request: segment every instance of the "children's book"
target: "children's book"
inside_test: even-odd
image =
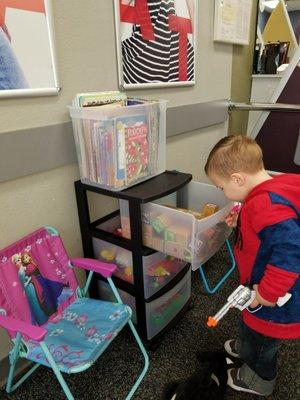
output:
[[[108,183],[108,166],[107,168],[108,162],[107,157],[106,142],[105,135],[106,137],[105,127],[101,127],[98,132],[99,132],[99,142],[100,152],[100,156],[101,164],[100,162],[101,173],[103,181],[103,184],[107,185]]]
[[[127,98],[127,106],[142,105],[147,105],[149,136],[148,134],[149,141],[148,146],[149,144],[149,173],[151,174],[157,170],[158,158],[159,135],[160,131],[159,132],[160,120],[160,112],[159,105],[157,100],[153,100],[137,98]]]
[[[149,173],[152,173],[157,170],[158,162],[158,154],[159,140],[160,112],[159,107],[157,103],[149,102],[148,106],[149,122],[149,126],[151,133],[150,138],[151,136],[151,143],[149,144],[150,152],[151,159],[149,164],[151,169]]]
[[[114,161],[115,163],[114,144],[114,128],[115,130],[114,118],[113,119],[100,121],[94,124],[93,134],[94,150],[95,154],[96,176],[97,182],[102,184],[109,185],[115,185],[115,168]]]
[[[88,119],[83,119],[82,122],[82,127],[83,129],[82,134],[82,138],[84,142],[85,152],[86,156],[86,160],[87,178],[92,181],[96,181],[95,166],[95,161],[93,147],[93,140],[92,136],[93,132],[92,133],[94,122],[95,124],[96,120]]]
[[[125,160],[126,153],[125,148],[125,125],[120,119],[116,119],[116,140],[117,146],[116,144],[117,160],[117,173],[116,171],[117,179],[122,187],[125,181],[125,169],[126,165]]]
[[[149,134],[148,125],[148,118],[146,114],[129,117],[122,117],[117,119],[117,127],[118,135],[121,134],[125,143],[124,154],[125,152],[125,178],[126,184],[130,184],[148,175],[149,159],[149,145],[148,138]]]
[[[127,98],[127,106],[142,105],[146,103],[148,102],[145,100],[140,99],[136,98]]]
[[[99,123],[97,122],[95,122],[92,128],[91,136],[92,138],[92,144],[94,156],[95,166],[95,171],[96,181],[100,184],[102,179],[101,175],[100,162],[100,157],[99,153],[100,151],[98,141],[98,127]]]
[[[118,91],[108,91],[106,92],[101,92],[81,93],[77,94],[75,98],[75,104],[80,107],[89,107],[107,105],[113,105],[118,104],[125,107],[127,98],[126,94]]]
[[[88,178],[87,154],[87,151],[85,141],[83,137],[84,136],[80,134],[81,130],[81,126],[82,122],[81,121],[77,119],[73,119],[72,122],[76,147],[76,149],[81,175],[84,178]]]
[[[92,137],[93,149],[95,164],[95,170],[96,182],[100,183],[100,184],[104,183],[104,172],[102,166],[102,162],[101,145],[100,138],[102,130],[102,121],[95,121],[92,130]]]
[[[115,123],[115,119],[111,119],[104,122],[104,132],[103,137],[105,153],[105,159],[107,179],[107,183],[106,184],[110,186],[114,186],[115,184],[115,148],[114,141]]]

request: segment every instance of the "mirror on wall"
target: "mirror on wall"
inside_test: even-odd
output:
[[[0,0],[0,97],[31,96],[35,96],[57,94],[60,89],[58,84],[55,63],[51,11],[51,0]]]
[[[269,112],[262,112],[250,134],[259,144],[263,151],[265,167],[271,171],[280,172],[300,173],[300,112]],[[270,100],[271,103],[279,103],[296,105],[300,105],[300,48],[298,47],[287,69],[278,83]]]
[[[253,71],[254,74],[279,74],[283,72],[292,59],[299,45],[300,37],[300,0],[258,0],[258,6],[257,29],[256,45],[254,54]]]

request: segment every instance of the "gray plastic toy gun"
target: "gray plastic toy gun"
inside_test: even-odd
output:
[[[255,291],[246,286],[240,285],[228,298],[226,303],[213,317],[211,316],[208,317],[207,326],[210,327],[216,327],[220,319],[224,317],[231,308],[237,308],[242,311],[250,305],[253,301],[256,295]],[[280,307],[286,303],[291,297],[291,293],[286,293],[286,295],[278,299],[277,304]],[[256,308],[255,311],[259,311]]]

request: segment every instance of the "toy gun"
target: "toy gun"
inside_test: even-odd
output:
[[[213,317],[209,316],[208,318],[207,325],[209,327],[215,327],[218,323],[220,319],[224,317],[231,308],[237,308],[242,311],[250,305],[253,301],[256,295],[255,291],[246,286],[240,285],[228,298],[226,303]],[[277,305],[281,307],[283,305],[290,299],[291,295],[290,293],[286,293],[286,295],[282,297],[278,298]],[[252,312],[258,311],[258,309],[254,309],[256,310]]]

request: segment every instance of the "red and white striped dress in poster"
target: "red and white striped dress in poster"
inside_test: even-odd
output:
[[[121,3],[121,22],[129,22],[133,24],[132,35],[128,38],[122,41],[122,52],[123,74],[124,83],[128,84],[143,83],[178,82],[179,81],[194,81],[194,50],[193,46],[188,39],[188,34],[192,33],[192,23],[190,19],[177,16],[175,7],[174,0],[136,0],[134,5]]]

